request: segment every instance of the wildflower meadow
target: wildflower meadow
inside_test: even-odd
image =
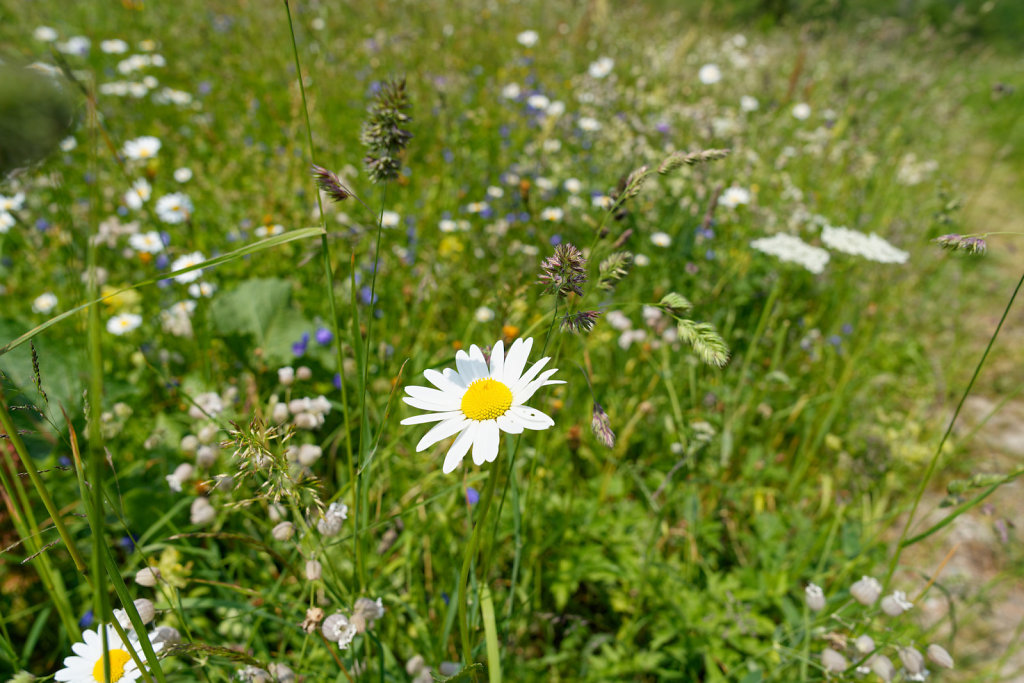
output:
[[[808,1],[410,0],[370,1],[0,0],[0,680],[99,683],[443,681],[1024,681],[1024,573],[1019,525],[1024,451],[1024,314],[1021,309],[1024,161],[1024,7],[1009,0]]]

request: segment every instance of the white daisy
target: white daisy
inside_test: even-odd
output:
[[[720,68],[715,64],[706,64],[701,67],[698,73],[698,79],[704,84],[709,85],[717,83],[721,80],[722,76]]]
[[[749,204],[751,195],[747,189],[733,186],[726,189],[719,200],[720,205],[730,208],[734,208],[739,205],[744,204]]]
[[[17,211],[22,209],[23,207],[25,196],[23,192],[19,192],[10,197],[6,196],[0,195],[0,210],[5,211]]]
[[[44,42],[53,42],[57,40],[58,34],[56,30],[47,26],[39,26],[34,31],[33,35],[35,39]]]
[[[138,210],[151,197],[151,187],[148,181],[144,178],[140,178],[135,181],[130,189],[125,194],[123,198],[125,204],[129,209]]]
[[[664,232],[655,232],[650,236],[651,242],[657,246],[665,248],[671,245],[672,240],[671,236]]]
[[[397,212],[391,211],[383,211],[380,220],[382,228],[392,228],[398,226],[400,218],[400,216]]]
[[[591,77],[598,79],[603,78],[610,74],[614,66],[614,60],[608,57],[600,57],[599,59],[591,63],[588,68],[588,72]]]
[[[104,679],[103,648],[103,641],[99,631],[87,630],[83,632],[83,642],[75,643],[72,647],[73,655],[63,659],[64,668],[56,673],[54,680],[65,683],[93,683]],[[110,667],[110,683],[128,683],[138,680],[142,674],[132,659],[129,651],[134,651],[141,657],[141,650],[134,632],[128,631],[129,643],[124,643],[111,625],[100,626],[106,628]],[[162,643],[153,643],[154,650],[159,651],[162,647]]]
[[[473,461],[478,466],[497,459],[501,431],[512,434],[522,433],[524,429],[545,430],[555,423],[548,415],[523,405],[541,387],[565,382],[550,379],[557,369],[541,371],[550,358],[542,358],[524,373],[527,361],[533,342],[532,338],[513,342],[506,357],[501,340],[494,345],[489,363],[476,345],[471,346],[468,354],[460,349],[456,354],[457,371],[446,368],[441,372],[426,369],[424,376],[437,389],[420,386],[407,386],[404,400],[409,406],[433,412],[404,419],[401,424],[405,425],[438,422],[417,444],[416,451],[420,452],[443,439],[457,435],[446,455],[442,471],[447,474],[455,469],[472,447]]]
[[[134,251],[150,253],[152,254],[161,252],[164,247],[162,239],[159,232],[153,231],[143,233],[137,233],[130,236],[129,240],[129,244]]]
[[[58,302],[58,298],[51,292],[45,292],[34,299],[32,306],[32,310],[37,313],[47,314],[57,306]]]
[[[190,168],[186,167],[182,167],[175,170],[173,174],[174,179],[178,182],[183,183],[187,182],[193,177],[193,173]]]
[[[107,323],[107,331],[112,334],[120,336],[135,330],[141,325],[142,319],[140,315],[129,313],[120,313],[109,319]]]
[[[811,108],[808,104],[800,102],[793,106],[792,111],[792,115],[799,120],[805,120],[811,115]]]
[[[205,260],[204,256],[201,252],[197,251],[177,258],[171,265],[171,270],[175,271],[183,269],[199,264]],[[185,284],[198,280],[202,274],[202,268],[174,276],[175,281]]]
[[[107,54],[122,54],[128,51],[128,44],[124,41],[119,39],[103,40],[100,44],[101,51]]]
[[[539,36],[537,32],[533,30],[527,30],[517,34],[517,42],[524,47],[533,47],[538,42]]]
[[[157,154],[161,147],[161,141],[157,138],[153,136],[143,136],[135,139],[126,141],[123,148],[123,153],[126,158],[130,160],[138,160],[152,158]]]
[[[164,222],[170,224],[179,224],[185,222],[189,217],[193,210],[193,205],[189,197],[182,193],[173,193],[164,196],[157,200],[155,210],[159,218]]]
[[[13,216],[5,211],[0,210],[0,234],[6,234],[15,224],[15,220]]]
[[[740,98],[740,106],[743,111],[748,112],[756,111],[759,107],[759,101],[754,97],[749,95],[745,95]]]

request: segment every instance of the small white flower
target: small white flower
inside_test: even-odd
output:
[[[541,94],[535,94],[527,97],[527,105],[532,108],[538,110],[544,110],[549,106],[550,102],[549,98]]]
[[[91,42],[87,37],[81,36],[72,36],[65,42],[56,44],[58,51],[66,54],[83,55],[88,54],[91,46]]]
[[[135,139],[126,141],[123,147],[122,153],[128,160],[141,160],[154,157],[159,151],[161,147],[161,141],[157,138],[153,136],[143,136]]]
[[[591,77],[598,79],[603,78],[610,74],[614,66],[614,60],[605,56],[591,63],[588,68],[588,72]]]
[[[407,425],[437,422],[418,442],[415,451],[420,452],[448,437],[457,436],[448,450],[442,468],[445,474],[452,472],[472,448],[473,462],[478,465],[496,460],[500,444],[500,432],[519,434],[525,429],[544,430],[554,425],[554,421],[546,414],[523,405],[541,387],[565,382],[549,379],[557,370],[551,369],[541,372],[550,358],[543,358],[525,371],[533,340],[517,339],[505,355],[503,340],[494,344],[489,363],[475,344],[471,346],[468,354],[460,349],[456,354],[457,371],[447,368],[442,372],[426,370],[424,376],[435,388],[407,385],[404,400],[409,406],[430,412],[404,419],[400,424]]]
[[[657,246],[665,248],[671,245],[672,240],[671,236],[664,232],[654,232],[650,237],[651,242]]]
[[[441,232],[448,233],[455,232],[457,228],[457,224],[454,220],[448,219],[442,219],[439,223],[438,227]]]
[[[13,216],[5,211],[0,210],[0,234],[5,234],[14,226],[16,222]]]
[[[906,263],[909,257],[908,252],[896,248],[883,238],[874,233],[868,235],[861,232],[843,227],[836,227],[825,225],[822,229],[821,235],[823,244],[830,248],[843,253],[860,256],[869,260],[881,263],[898,264]]]
[[[197,251],[177,258],[171,265],[171,270],[176,271],[193,266],[204,261],[205,257],[201,252]],[[174,276],[175,281],[185,284],[198,280],[202,274],[202,269],[198,269],[192,271]]]
[[[750,200],[750,193],[747,189],[733,186],[726,189],[719,200],[719,204],[728,208],[734,208],[741,204],[748,204]]]
[[[381,218],[381,226],[384,228],[391,228],[395,227],[399,224],[400,216],[397,212],[391,211],[383,211]]]
[[[52,311],[58,305],[58,298],[51,292],[45,292],[34,299],[32,306],[32,310],[37,313],[46,314]]]
[[[182,167],[174,170],[173,176],[176,181],[180,183],[186,183],[193,177],[193,173],[190,168],[186,167]]]
[[[484,323],[492,321],[495,316],[495,312],[490,308],[486,306],[479,306],[474,313],[474,318],[477,322]]]
[[[748,112],[759,110],[759,101],[754,97],[749,95],[745,95],[740,98],[740,106],[743,111]]]
[[[179,224],[185,222],[191,215],[193,211],[193,205],[189,197],[182,193],[173,193],[162,197],[156,202],[155,210],[159,218],[164,222],[170,224]]]
[[[826,604],[826,600],[823,591],[820,586],[809,582],[805,589],[805,597],[807,606],[812,612],[817,612],[823,609]]]
[[[883,612],[889,616],[896,617],[909,610],[913,607],[913,603],[908,600],[904,591],[897,590],[890,595],[883,598],[880,605]]]
[[[527,48],[532,47],[538,42],[539,36],[537,32],[533,30],[528,30],[521,32],[517,35],[516,39],[519,44]]]
[[[139,178],[133,183],[131,188],[125,194],[123,198],[125,204],[129,209],[136,210],[140,209],[145,202],[151,197],[151,187],[148,181],[144,178]]]
[[[146,233],[137,233],[130,236],[129,240],[129,244],[134,251],[149,253],[159,253],[164,247],[161,235],[155,231],[151,231]]]
[[[561,116],[566,110],[566,106],[564,102],[560,101],[553,101],[546,107],[545,112],[546,115],[554,118]]]
[[[48,26],[38,26],[33,33],[33,37],[37,40],[44,42],[53,42],[57,40],[58,34],[56,30]]]
[[[595,132],[601,129],[601,125],[599,121],[592,117],[586,116],[580,118],[577,123],[578,127],[585,132]]]
[[[565,190],[573,194],[578,194],[582,190],[583,186],[581,181],[575,178],[569,178],[564,181],[563,186]]]
[[[65,152],[69,152],[73,150],[77,147],[77,140],[74,136],[69,136],[61,141],[60,146],[61,150]]]
[[[25,197],[24,193],[19,192],[10,197],[6,196],[0,195],[0,211],[17,211],[23,208]]]
[[[120,336],[133,331],[141,325],[142,319],[140,315],[129,313],[120,313],[109,319],[106,326],[107,331],[115,335]]]
[[[500,198],[504,196],[504,188],[497,186],[489,186],[486,191],[486,193],[489,198],[496,199]]]
[[[799,120],[806,120],[811,115],[811,107],[805,103],[798,103],[792,107],[792,115]]]
[[[110,40],[105,40],[100,43],[100,47],[101,51],[107,54],[122,54],[128,51],[128,45],[125,41],[118,39],[112,39]]]
[[[634,265],[640,267],[644,267],[650,264],[650,258],[644,254],[635,254],[634,257]]]
[[[502,98],[513,100],[518,99],[521,93],[521,89],[518,83],[510,83],[503,87],[501,94]]]
[[[782,261],[796,263],[815,274],[822,273],[829,260],[829,254],[826,250],[815,247],[804,242],[798,237],[783,233],[779,233],[769,237],[753,240],[750,245],[757,250],[776,257]]]
[[[271,225],[263,225],[256,228],[253,233],[255,237],[262,238],[282,234],[285,230],[284,226],[279,224],[275,224]]]
[[[562,209],[558,207],[547,207],[541,211],[540,217],[544,220],[551,221],[560,221],[563,217],[564,213]]]
[[[715,64],[706,64],[701,67],[698,73],[698,77],[701,83],[708,85],[716,84],[721,80],[722,76],[720,68]]]

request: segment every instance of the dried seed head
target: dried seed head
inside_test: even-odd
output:
[[[591,426],[594,434],[597,439],[609,449],[613,448],[615,443],[615,435],[610,426],[610,421],[607,414],[599,404],[595,402],[593,405],[592,420]]]
[[[572,292],[582,297],[583,291],[580,285],[587,281],[586,268],[586,260],[581,251],[569,243],[556,245],[554,255],[544,260],[541,265],[542,273],[537,283],[545,285],[545,293],[565,297]]]
[[[560,330],[564,332],[567,331],[577,334],[584,332],[590,332],[596,323],[598,318],[602,313],[598,311],[578,311],[580,312],[564,315],[560,323]]]
[[[318,607],[312,607],[308,608],[304,619],[300,626],[307,633],[313,633],[324,619],[324,610]]]
[[[690,166],[724,158],[730,153],[730,149],[710,149],[691,153],[687,153],[679,151],[673,153],[662,162],[658,169],[658,174],[665,174],[677,169],[684,165]]]
[[[335,173],[323,167],[313,164],[311,168],[313,176],[319,189],[325,193],[333,201],[339,203],[352,196],[353,193],[343,184]]]
[[[627,275],[633,263],[633,255],[629,252],[617,252],[612,254],[601,262],[599,266],[599,272],[597,286],[601,289],[607,291],[612,291],[617,283]]]
[[[984,237],[974,236],[965,236],[957,234],[948,234],[936,238],[935,241],[943,248],[950,251],[963,251],[971,255],[982,255],[986,253],[987,249],[987,245]]]

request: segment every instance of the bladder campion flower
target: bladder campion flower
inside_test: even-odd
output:
[[[104,680],[103,645],[102,638],[98,630],[83,631],[83,642],[74,644],[71,648],[75,654],[64,659],[64,668],[56,673],[54,680],[72,683],[88,683]],[[124,643],[110,625],[100,627],[107,629],[107,645],[109,652],[111,683],[126,683],[137,680],[141,675],[128,650],[138,653],[140,649],[134,632],[128,631],[130,643]],[[154,643],[154,650],[160,651],[162,643]]]
[[[498,452],[500,431],[519,435],[524,429],[545,430],[555,423],[548,415],[523,405],[541,387],[565,382],[549,379],[557,370],[551,369],[541,372],[550,358],[544,357],[524,372],[533,340],[516,339],[512,344],[506,357],[501,340],[494,345],[489,362],[475,344],[470,347],[469,353],[459,350],[456,355],[457,371],[447,368],[442,372],[427,369],[423,374],[434,387],[406,386],[404,401],[411,406],[433,412],[401,420],[403,425],[438,422],[417,444],[416,451],[420,452],[445,438],[458,435],[447,452],[442,471],[447,474],[455,469],[472,447],[474,464],[479,465],[496,460]]]

